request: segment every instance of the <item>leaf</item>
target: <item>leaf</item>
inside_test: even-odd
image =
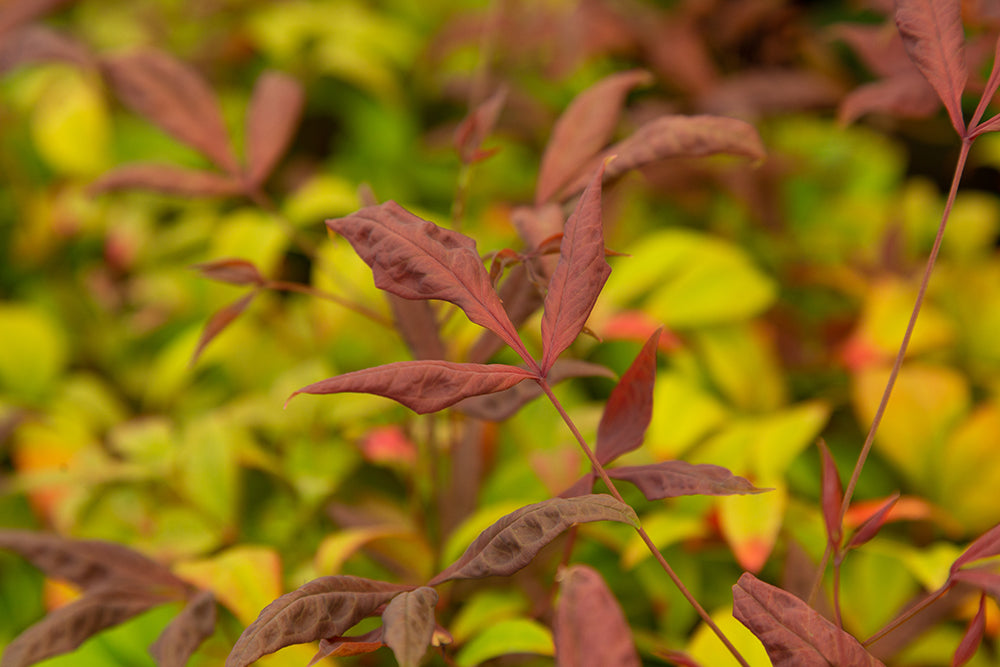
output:
[[[424,414],[444,409],[465,398],[507,389],[526,379],[534,377],[531,373],[518,367],[499,364],[477,364],[427,360],[404,362],[396,362],[344,374],[311,384],[294,392],[288,400],[301,393],[326,394],[347,392],[373,394],[390,398],[420,414]]]
[[[188,585],[169,571],[166,567],[138,552],[118,544],[95,540],[73,540],[54,535],[18,530],[0,530],[0,548],[9,550],[19,554],[50,577],[70,582],[85,590],[123,586],[157,588],[180,591],[186,590]]]
[[[541,160],[535,200],[537,206],[553,198],[559,189],[581,173],[581,169],[608,143],[617,124],[627,93],[635,87],[652,83],[652,76],[643,70],[631,70],[606,77],[578,95],[565,110],[556,123]]]
[[[952,573],[955,572],[964,565],[974,561],[995,556],[1000,555],[1000,523],[995,526],[972,542],[970,545],[954,563],[951,569]]]
[[[975,654],[981,642],[985,632],[985,621],[986,599],[985,594],[980,596],[978,611],[968,625],[960,643],[955,652],[952,662],[950,667],[960,667],[970,660]]]
[[[0,35],[22,25],[26,24],[55,10],[73,0],[19,0],[15,2],[6,2],[0,5]]]
[[[39,622],[27,629],[5,647],[2,661],[3,667],[26,667],[51,657],[73,651],[95,634],[126,621],[160,604],[167,602],[168,598],[140,588],[118,588],[102,587],[91,591],[73,602],[50,613]]]
[[[136,163],[118,167],[103,175],[88,188],[92,194],[131,189],[148,190],[179,196],[221,197],[239,194],[244,190],[242,184],[231,176],[214,172],[157,164]]]
[[[397,329],[416,359],[443,359],[446,354],[445,348],[440,336],[440,328],[433,309],[428,302],[407,299],[391,294],[387,294]]]
[[[191,366],[195,363],[207,345],[240,315],[250,303],[256,294],[255,290],[240,299],[222,308],[212,315],[203,330],[190,361]]]
[[[0,42],[0,73],[23,64],[52,61],[69,63],[84,69],[92,69],[96,67],[95,57],[84,44],[62,33],[43,26],[36,25],[23,28],[7,35]],[[11,2],[8,7],[14,6]]]
[[[898,491],[884,502],[882,506],[862,523],[853,534],[847,545],[846,549],[851,549],[859,547],[871,540],[878,532],[887,520],[889,512],[893,509],[901,497]]]
[[[956,572],[950,577],[950,581],[964,582],[993,597],[1000,601],[1000,573],[995,572],[993,567],[982,567],[963,569]]]
[[[540,549],[573,524],[605,520],[616,521],[634,526],[638,525],[638,520],[632,508],[606,495],[590,495],[568,499],[555,498],[523,507],[503,517],[480,534],[460,558],[429,582],[428,586],[435,586],[446,581],[509,575],[527,565]]]
[[[438,594],[433,588],[421,587],[415,590],[401,593],[391,600],[382,615],[384,634],[384,643],[391,648],[400,667],[418,667],[430,643],[435,627],[434,609],[438,599]]]
[[[874,667],[884,665],[867,652],[856,639],[833,624],[792,594],[761,581],[749,573],[744,573],[733,587],[734,603],[734,616],[757,636],[764,645],[775,667],[828,667],[832,665],[870,666]]]
[[[867,113],[876,112],[886,113],[902,117],[926,117],[938,110],[940,103],[929,84],[917,71],[902,73],[861,86],[848,93],[841,101],[838,111],[838,122],[843,125],[849,124]]]
[[[216,601],[211,591],[201,591],[192,598],[179,615],[174,618],[150,647],[149,651],[156,661],[158,667],[184,667],[201,643],[213,634],[216,623]]]
[[[192,267],[200,272],[205,278],[236,285],[253,285],[262,286],[266,281],[252,262],[243,259],[231,258],[197,264]]]
[[[491,659],[510,654],[533,654],[551,656],[554,652],[553,641],[550,630],[536,621],[525,618],[503,619],[491,626],[464,645],[455,658],[455,663],[460,667],[476,667]]]
[[[911,59],[934,88],[947,110],[953,126],[961,137],[965,135],[965,127],[961,106],[961,97],[968,75],[965,59],[964,31],[961,19],[961,8],[959,0],[897,0],[895,20],[907,52]]]
[[[817,443],[821,453],[821,502],[829,543],[833,545],[839,545],[842,537],[842,531],[840,517],[840,512],[843,496],[842,486],[835,463],[824,441],[820,438]]]
[[[440,227],[409,212],[390,200],[380,205],[367,207],[347,217],[327,221],[327,226],[347,239],[358,254],[372,269],[376,287],[406,299],[437,299],[447,301],[461,307],[470,320],[494,332],[527,361],[530,357],[506,313],[478,254],[475,241],[465,235]]]
[[[663,328],[658,328],[647,340],[619,382],[612,391],[605,406],[597,433],[596,455],[599,462],[605,464],[641,446],[652,417],[654,384],[656,375],[656,350]]]
[[[247,178],[254,187],[258,187],[264,183],[289,145],[301,118],[304,102],[304,92],[301,84],[292,77],[278,71],[266,71],[256,81],[247,113],[246,141],[247,161]]]
[[[558,357],[576,338],[582,329],[611,271],[605,258],[601,204],[601,181],[606,165],[602,164],[581,197],[574,212],[567,222],[561,243],[559,260],[553,273],[545,299],[541,330],[544,352],[541,366],[543,375],[547,374]]]
[[[325,638],[320,640],[319,649],[307,666],[310,667],[321,660],[328,657],[346,657],[370,653],[384,646],[382,639],[384,628],[380,627],[361,635],[346,637],[338,637],[331,639]]]
[[[379,608],[401,592],[412,590],[412,587],[350,576],[329,576],[316,579],[278,598],[262,610],[259,616],[240,636],[226,661],[226,667],[246,667],[261,657],[288,646],[339,636],[365,618],[376,614]]]
[[[240,170],[229,143],[229,139],[217,98],[207,83],[196,71],[168,54],[153,49],[107,59],[104,63],[104,72],[120,99],[136,112],[152,121],[179,140],[200,151],[229,174],[238,174]]]
[[[507,87],[501,87],[489,98],[480,104],[468,115],[461,122],[456,129],[454,140],[454,144],[460,158],[464,164],[471,164],[482,160],[492,155],[494,151],[484,151],[480,149],[484,140],[493,132],[507,97]]]
[[[611,478],[627,481],[637,486],[649,501],[687,495],[739,495],[763,493],[772,489],[757,488],[745,478],[734,475],[724,467],[708,464],[693,464],[677,460],[634,466],[622,466],[606,470]]]
[[[556,665],[560,667],[637,667],[641,664],[633,641],[630,627],[619,604],[599,573],[591,567],[584,565],[575,565],[566,569],[560,576],[560,595],[556,611],[554,636]]]

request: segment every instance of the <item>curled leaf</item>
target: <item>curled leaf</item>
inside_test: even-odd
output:
[[[613,478],[627,481],[637,486],[648,500],[655,500],[686,495],[720,495],[754,494],[765,492],[770,489],[756,487],[743,477],[734,475],[724,467],[708,464],[693,464],[682,461],[667,461],[658,463],[635,466],[625,466],[607,469],[608,475]]]
[[[267,71],[256,80],[247,114],[246,142],[248,179],[253,186],[260,186],[268,178],[278,161],[287,149],[301,117],[305,97],[302,85],[295,79],[281,72]]]
[[[605,520],[616,521],[634,526],[638,525],[638,520],[632,508],[607,495],[588,495],[571,499],[555,498],[521,508],[503,517],[479,535],[460,558],[430,581],[428,585],[433,586],[450,580],[509,575],[527,565],[541,549],[573,524]]]
[[[656,371],[656,349],[663,328],[659,328],[649,337],[634,360],[611,393],[605,407],[597,432],[596,457],[601,464],[605,464],[628,452],[635,450],[641,445],[652,417],[653,393]]]
[[[231,258],[197,264],[192,267],[200,272],[205,278],[236,285],[253,285],[262,286],[266,281],[253,263],[243,259]]]
[[[384,642],[393,652],[399,667],[417,667],[431,642],[435,627],[434,609],[438,599],[438,593],[433,589],[426,586],[414,590],[401,593],[390,601],[382,615],[384,634]]]
[[[309,385],[293,393],[288,400],[301,393],[324,394],[349,392],[374,394],[392,399],[420,414],[434,412],[450,406],[465,398],[507,389],[534,376],[526,370],[509,365],[459,363],[431,360],[397,362],[344,374]]]
[[[205,590],[200,592],[191,599],[179,615],[172,620],[149,649],[150,653],[155,659],[158,667],[184,667],[199,645],[213,633],[216,625],[216,603],[212,591]]]
[[[566,569],[561,575],[560,596],[556,611],[554,638],[556,665],[560,667],[637,667],[641,664],[632,637],[631,629],[619,604],[599,573],[591,567],[583,565],[575,565]]]
[[[234,178],[224,174],[202,170],[189,169],[167,165],[138,163],[118,167],[103,175],[89,187],[89,191],[94,194],[122,190],[147,190],[180,196],[219,197],[236,195],[243,191],[243,185]]]
[[[262,610],[258,618],[246,628],[234,646],[226,661],[226,667],[246,667],[261,657],[288,646],[339,636],[365,618],[376,614],[380,608],[398,594],[413,587],[349,576],[328,576],[313,580],[293,591],[278,598]]]

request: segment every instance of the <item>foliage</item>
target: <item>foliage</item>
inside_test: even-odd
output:
[[[0,509],[0,663],[210,665],[396,664],[719,665],[990,665],[995,653],[1000,515],[991,493],[1000,479],[997,345],[999,204],[995,192],[997,116],[985,117],[1000,82],[996,12],[956,0],[905,0],[807,9],[800,3],[492,2],[476,10],[444,0],[205,4],[91,2],[27,0],[0,7],[0,212]]]

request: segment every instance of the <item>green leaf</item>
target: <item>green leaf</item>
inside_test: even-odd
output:
[[[69,176],[90,177],[98,174],[108,166],[111,126],[106,106],[94,79],[89,79],[81,73],[67,67],[61,66],[53,69],[51,77],[38,100],[32,113],[31,124],[32,137],[37,150],[54,171]]]
[[[459,667],[474,667],[486,661],[503,655],[522,654],[533,654],[547,656],[554,656],[554,645],[551,631],[534,620],[520,618],[501,621],[491,626],[468,643],[457,653],[456,662]]]
[[[68,351],[66,339],[59,325],[45,312],[32,306],[12,303],[0,304],[0,392],[22,401],[33,401],[43,397],[65,366]]]

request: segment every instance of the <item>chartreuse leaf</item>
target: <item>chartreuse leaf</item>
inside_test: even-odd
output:
[[[211,247],[206,259],[238,258],[251,262],[266,277],[273,276],[283,255],[287,237],[280,225],[273,217],[257,209],[247,208],[240,208],[227,215],[217,224],[211,237]],[[216,292],[221,295],[214,306],[218,307],[231,300],[233,296],[242,292],[221,289]]]
[[[286,216],[296,225],[313,225],[316,221],[330,217],[346,215],[355,210],[360,206],[356,185],[338,176],[327,173],[317,173],[307,180],[285,199],[283,205]]]
[[[703,517],[680,515],[673,509],[666,511],[662,511],[643,516],[642,521],[644,529],[658,549],[662,550],[680,541],[704,536],[708,530],[707,522]],[[651,557],[650,550],[638,534],[634,534],[629,539],[628,543],[622,551],[621,561],[623,568],[630,569]]]
[[[859,324],[852,337],[853,345],[860,345],[861,362],[867,356],[875,355],[875,360],[892,358],[898,349],[900,339],[905,331],[917,294],[917,285],[893,278],[885,278],[868,286]],[[949,345],[956,336],[954,323],[932,304],[924,304],[907,350],[907,355],[915,355]]]
[[[768,483],[766,479],[761,481],[762,485],[773,487],[769,492],[748,496],[728,496],[718,498],[719,520],[721,531],[741,567],[752,572],[758,572],[770,556],[783,522],[788,500],[788,492],[783,482],[777,481]]]
[[[863,548],[851,552],[850,556],[844,560],[841,572],[841,603],[845,621],[859,636],[867,636],[875,632],[894,617],[899,611],[920,589],[905,561],[907,551],[902,544],[883,539],[876,539]]]
[[[699,358],[705,364],[711,380],[733,406],[754,412],[776,409],[785,403],[787,391],[784,376],[770,338],[763,330],[747,322],[701,329],[693,333],[693,343]]]
[[[734,618],[730,607],[712,612],[711,617],[713,621],[749,663],[750,667],[771,667],[772,664],[763,645],[747,628]],[[700,623],[684,651],[701,665],[716,667],[740,667],[738,662],[706,623]]]
[[[58,324],[45,312],[32,306],[13,303],[0,304],[0,393],[22,401],[37,401],[49,388],[64,366],[67,355],[67,341]]]
[[[87,78],[82,73],[64,66],[52,67],[51,75],[32,109],[31,132],[34,145],[42,157],[54,171],[67,176],[90,177],[97,175],[108,166],[111,135],[111,125],[106,105],[94,78]]]
[[[942,252],[948,256],[960,261],[967,261],[972,259],[985,257],[992,252],[997,234],[1000,229],[1000,201],[995,194],[979,191],[960,191],[957,195],[949,217],[949,227],[953,232],[946,235],[943,241]]]
[[[248,435],[238,426],[215,415],[209,415],[190,424],[185,430],[180,443],[180,455],[177,460],[180,488],[187,497],[222,526],[227,526],[236,521],[236,510],[239,493],[238,480],[238,457],[242,441],[248,440]]]
[[[471,640],[460,649],[456,657],[456,664],[460,667],[474,667],[488,660],[505,655],[524,653],[548,656],[554,655],[554,645],[551,631],[537,622],[526,618],[517,618],[500,621],[489,627]]]
[[[174,571],[181,577],[196,584],[200,588],[213,591],[219,602],[225,606],[244,624],[250,624],[262,609],[282,593],[280,556],[273,550],[265,547],[237,546],[205,559],[182,562],[175,566]]]
[[[950,435],[944,447],[944,454],[936,471],[936,486],[931,496],[958,521],[972,532],[982,532],[1000,521],[1000,510],[992,500],[992,494],[990,490],[1000,488],[1000,463],[996,456],[996,434],[1000,432],[1000,407],[992,401],[976,408]]]
[[[456,644],[462,644],[499,622],[527,614],[531,605],[522,592],[515,588],[488,589],[474,593],[464,602],[449,625],[449,630]]]
[[[653,403],[656,407],[652,414],[652,418],[646,439],[647,446],[655,459],[662,460],[677,458],[716,428],[725,423],[729,412],[716,398],[693,378],[675,371],[666,371],[657,374],[653,395]]]

